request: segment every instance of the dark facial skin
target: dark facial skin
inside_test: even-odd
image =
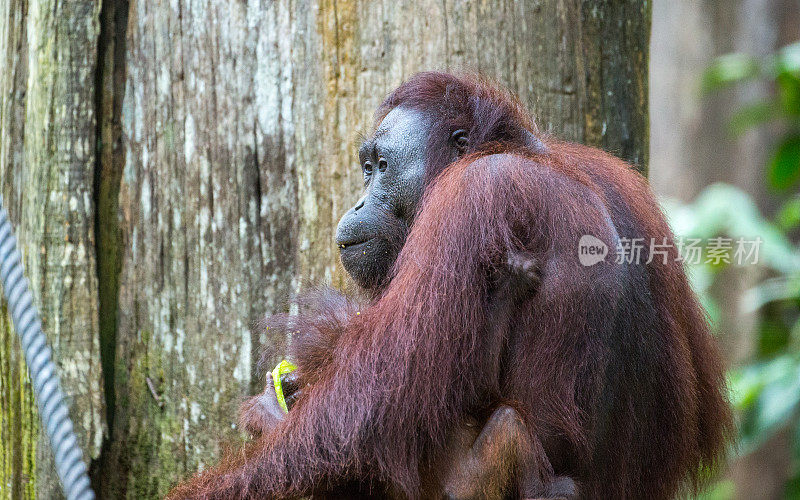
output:
[[[419,111],[403,108],[395,108],[385,117],[376,130],[362,145],[359,151],[359,160],[364,177],[364,194],[354,207],[347,211],[341,219],[337,227],[336,240],[344,267],[357,283],[365,289],[375,289],[384,283],[399,252],[405,241],[406,235],[416,213],[424,190],[425,170],[425,148],[431,128],[429,119]]]

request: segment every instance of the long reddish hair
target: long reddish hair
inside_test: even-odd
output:
[[[578,240],[589,233],[613,250],[627,238],[672,242],[672,235],[644,179],[627,164],[599,150],[542,137],[515,98],[479,79],[439,73],[420,73],[394,91],[377,111],[378,120],[396,106],[415,107],[434,116],[431,146],[445,141],[454,128],[468,129],[471,146],[466,156],[451,164],[434,150],[429,159],[429,182],[421,208],[394,267],[392,278],[378,296],[343,322],[340,309],[298,320],[303,329],[327,328],[336,345],[304,362],[314,379],[285,420],[213,469],[176,488],[172,496],[206,498],[295,497],[333,488],[352,480],[374,485],[390,484],[414,499],[421,493],[420,472],[436,460],[449,432],[465,415],[480,413],[499,400],[512,401],[551,461],[538,471],[544,478],[555,473],[576,477],[586,498],[667,498],[698,483],[722,455],[731,424],[720,357],[699,304],[671,246],[666,263],[658,258],[637,264],[616,263],[612,256],[591,267],[578,261]],[[496,273],[510,250],[529,252],[543,264],[541,288],[513,312],[508,328],[487,324]]]

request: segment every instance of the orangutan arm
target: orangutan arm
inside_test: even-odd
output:
[[[543,475],[539,471],[553,471],[538,439],[532,437],[519,413],[509,405],[500,405],[490,416],[481,429],[473,419],[469,418],[451,435],[444,456],[451,457],[450,462],[437,466],[443,480],[441,497],[457,500],[498,500],[513,496],[528,499],[556,499],[573,500],[578,498],[578,489],[572,478]]]
[[[334,328],[324,328],[314,327],[295,334],[295,338],[303,338],[298,342],[292,342],[290,349],[293,358],[303,360],[298,370],[280,375],[280,381],[287,407],[290,410],[313,379],[312,373],[317,372],[332,359],[340,331]],[[500,289],[494,309],[499,310],[507,310],[511,302],[520,300],[536,291],[541,279],[539,264],[532,254],[513,250],[508,250],[505,267],[496,278]],[[263,393],[249,399],[242,407],[240,421],[242,426],[253,435],[259,435],[270,430],[284,415],[276,400],[274,388],[270,378]],[[353,305],[340,294],[332,290],[316,290],[316,297],[324,297],[326,307],[313,309],[314,323],[304,323],[317,325],[323,322],[332,325],[338,325],[342,330],[347,325],[342,319],[354,314]],[[498,318],[490,324],[495,324],[504,319]]]

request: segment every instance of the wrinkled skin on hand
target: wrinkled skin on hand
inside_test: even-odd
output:
[[[278,402],[274,386],[270,377],[263,392],[245,401],[240,408],[240,426],[253,436],[256,437],[271,430],[276,423],[284,419],[286,414]],[[280,374],[281,385],[284,395],[284,399],[289,410],[303,393],[302,389],[299,384],[299,375],[295,372]]]

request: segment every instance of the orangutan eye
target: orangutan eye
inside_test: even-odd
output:
[[[386,170],[387,166],[388,165],[386,160],[383,158],[381,158],[379,159],[378,168],[380,172],[384,172]]]
[[[366,162],[363,166],[363,171],[365,176],[367,176],[371,175],[373,171],[373,167],[371,163],[370,162]]]

